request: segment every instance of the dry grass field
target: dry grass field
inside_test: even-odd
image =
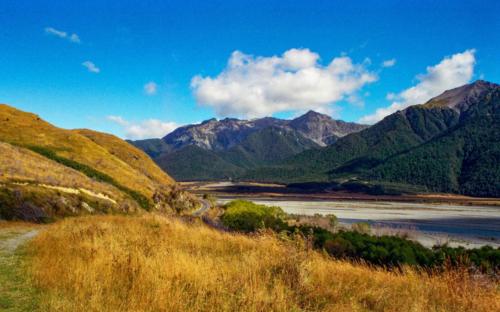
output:
[[[139,217],[113,216],[98,216],[67,219],[49,226],[34,239],[28,247],[34,284],[41,290],[40,309],[52,311],[455,311],[500,311],[500,291],[498,285],[459,271],[429,274],[407,269],[403,273],[389,272],[359,264],[333,260],[308,248],[307,242],[300,239],[289,241],[268,233],[252,236],[219,232],[196,222],[192,224],[159,216],[146,215]]]

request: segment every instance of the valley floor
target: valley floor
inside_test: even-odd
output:
[[[217,195],[221,204],[236,199],[245,199],[260,204],[280,206],[287,213],[300,215],[333,214],[338,217],[341,225],[348,227],[355,222],[367,222],[371,224],[375,234],[398,235],[404,235],[428,247],[446,243],[452,247],[461,246],[468,248],[475,248],[487,245],[495,247],[500,247],[500,199],[484,199],[448,194],[433,194],[406,196],[375,196],[356,193],[295,193],[288,190],[282,185],[251,183],[207,182],[184,183],[185,188],[200,194],[209,193]]]
[[[312,216],[316,214],[326,215],[333,214],[337,217],[341,225],[348,228],[355,223],[366,222],[371,225],[373,234],[388,235],[403,235],[428,247],[446,243],[451,247],[462,246],[469,248],[476,248],[486,245],[500,248],[500,207],[492,206],[465,206],[442,204],[411,203],[380,201],[339,201],[317,200],[290,200],[264,197],[260,198],[251,197],[247,199],[259,204],[281,207],[287,213],[297,215]],[[219,203],[223,204],[235,199],[234,197],[220,197]]]
[[[289,188],[285,185],[253,182],[206,181],[194,181],[192,182],[180,182],[183,188],[193,193],[201,194],[210,193],[222,196],[236,197],[255,198],[267,197],[276,199],[287,200],[314,200],[337,201],[365,201],[367,202],[376,201],[414,203],[424,203],[445,204],[467,206],[496,206],[500,207],[500,198],[485,198],[465,196],[456,194],[436,193],[432,193],[409,195],[372,195],[360,192],[334,191],[301,190],[294,188]]]

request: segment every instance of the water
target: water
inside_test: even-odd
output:
[[[263,198],[252,198],[248,199],[259,204],[279,206],[286,212],[291,214],[308,215],[320,214],[324,215],[333,214],[337,216],[341,224],[350,224],[358,222],[366,222],[392,228],[408,228],[419,232],[416,239],[422,243],[431,246],[444,240],[452,245],[462,245],[466,247],[476,247],[484,245],[500,246],[500,207],[490,206],[465,206],[446,204],[417,203],[373,201],[337,201],[315,200],[286,200]],[[227,202],[232,198],[223,198],[220,202]]]

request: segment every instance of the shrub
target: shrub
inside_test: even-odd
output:
[[[290,237],[300,234],[310,239],[315,249],[322,249],[332,256],[338,258],[365,262],[375,265],[390,268],[400,268],[406,265],[417,267],[442,269],[446,266],[476,268],[483,272],[494,273],[500,271],[500,248],[495,249],[489,246],[478,249],[466,249],[462,247],[454,248],[446,246],[442,246],[429,249],[416,242],[397,236],[377,236],[369,235],[370,227],[369,223],[357,223],[353,225],[353,231],[341,231],[334,233],[323,228],[309,225],[289,226],[284,222],[286,215],[279,207],[271,207],[263,205],[259,205],[246,201],[237,200],[226,204],[224,214],[221,219],[224,225],[230,229],[245,232],[251,232],[265,228],[280,232],[284,231]],[[336,224],[336,216],[330,215],[330,221]]]
[[[396,236],[374,236],[354,231],[341,231],[337,233],[333,233],[318,227],[301,226],[292,228],[306,236],[312,236],[315,248],[323,249],[332,256],[342,259],[361,260],[376,265],[387,267],[400,267],[406,265],[429,268],[442,268],[446,266],[474,268],[486,273],[493,273],[500,271],[500,249],[487,246],[477,249],[466,249],[462,247],[453,248],[446,246],[435,247],[431,249],[425,247],[418,243]]]
[[[276,231],[281,231],[287,229],[288,227],[284,220],[286,215],[281,208],[272,206],[258,205],[248,201],[236,200],[225,205],[225,211],[221,219],[223,224],[230,229],[243,232],[253,232],[257,230],[266,228]]]

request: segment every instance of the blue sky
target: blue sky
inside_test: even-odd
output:
[[[0,5],[0,102],[37,113],[50,122],[65,128],[91,128],[131,138],[158,136],[177,125],[202,121],[209,118],[230,116],[251,118],[266,115],[293,117],[309,109],[315,109],[349,121],[375,122],[387,114],[461,84],[481,78],[498,83],[500,79],[500,1],[377,1],[173,1],[71,1],[1,0]]]

